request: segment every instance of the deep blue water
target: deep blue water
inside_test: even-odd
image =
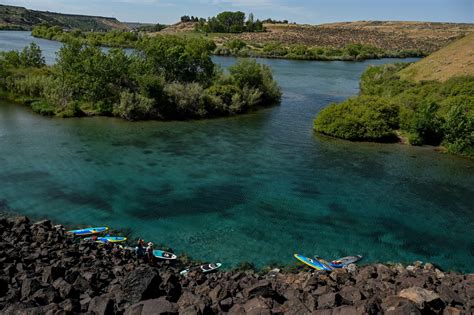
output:
[[[311,121],[321,108],[357,94],[360,75],[369,65],[393,62],[395,60],[380,60],[357,63],[262,60],[272,68],[284,94],[281,106],[238,117],[188,122],[128,122],[111,118],[58,119],[38,116],[22,106],[0,101],[0,209],[72,225],[106,225],[119,229],[128,229],[136,236],[168,245],[178,253],[188,253],[201,260],[220,261],[229,267],[245,260],[260,266],[273,262],[294,264],[292,254],[318,255],[330,258],[351,254],[363,254],[366,262],[383,261],[410,262],[418,259],[436,263],[446,268],[474,272],[474,164],[472,160],[437,153],[431,148],[349,142],[314,135]],[[0,32],[0,50],[21,48],[32,39],[25,32]],[[38,40],[50,63],[59,43]],[[214,58],[225,67],[236,61],[232,58]]]

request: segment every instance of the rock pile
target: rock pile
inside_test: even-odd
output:
[[[471,314],[474,310],[474,275],[441,272],[432,265],[418,263],[406,268],[401,265],[389,266],[378,264],[320,273],[305,270],[298,273],[282,273],[276,270],[266,274],[259,274],[253,271],[242,272],[238,271],[220,272],[208,275],[192,272],[185,278],[178,275],[183,266],[181,262],[162,262],[156,267],[151,267],[137,260],[131,252],[123,250],[113,251],[92,243],[79,243],[66,235],[62,227],[53,225],[47,220],[31,224],[26,217],[0,218],[0,314],[74,314],[78,313],[143,315],[150,314],[378,314]]]

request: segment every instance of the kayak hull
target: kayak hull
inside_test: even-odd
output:
[[[108,231],[110,229],[107,227],[92,227],[90,228],[81,229],[75,230],[71,230],[66,233],[71,234],[72,234],[76,236],[87,236],[94,235]]]
[[[303,256],[298,254],[294,254],[294,257],[299,261],[305,264],[310,267],[319,271],[324,270],[326,270],[324,265],[323,265],[317,260],[312,259],[308,257]]]
[[[113,237],[109,236],[107,237],[98,237],[95,241],[99,243],[122,243],[128,240],[127,239],[126,237]],[[92,239],[92,237],[89,237],[84,239],[87,241],[91,241]]]

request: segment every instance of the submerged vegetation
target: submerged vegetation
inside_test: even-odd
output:
[[[400,79],[399,71],[406,67],[406,64],[376,66],[369,68],[363,75],[361,81],[361,95],[339,104],[332,104],[320,112],[314,122],[314,129],[321,133],[349,140],[384,141],[395,139],[400,135],[406,137],[412,145],[443,145],[451,153],[469,156],[474,156],[474,76],[464,76],[454,77],[444,82],[435,81],[415,82]]]
[[[229,73],[225,73],[212,62],[210,54],[215,47],[212,42],[202,39],[186,39],[170,36],[162,36],[140,42],[135,53],[129,56],[121,49],[112,49],[106,53],[98,47],[85,44],[79,41],[70,41],[59,50],[55,66],[45,66],[40,48],[33,43],[21,52],[13,51],[0,54],[1,89],[3,95],[30,105],[33,110],[43,114],[67,117],[86,115],[103,115],[119,117],[130,120],[153,119],[187,119],[230,115],[246,112],[255,108],[277,103],[281,96],[280,90],[273,78],[270,69],[251,60],[240,61],[229,69]]]

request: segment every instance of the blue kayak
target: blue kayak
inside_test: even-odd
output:
[[[335,269],[332,267],[330,263],[323,259],[317,256],[315,256],[315,260],[317,260],[324,268],[324,270],[327,270],[330,271]]]
[[[105,232],[109,230],[109,228],[107,227],[90,227],[92,228],[88,228],[75,230],[68,231],[67,233],[72,234],[76,236],[88,236],[97,234]]]
[[[156,258],[167,260],[173,260],[177,259],[177,256],[175,254],[160,250],[155,250],[154,249],[153,254]]]
[[[97,237],[95,240],[95,242],[104,243],[121,243],[126,241],[127,239],[128,238],[124,237],[106,236],[102,237]],[[88,237],[84,239],[87,241],[92,241],[93,239],[92,237]]]
[[[316,269],[317,270],[332,270],[330,269],[329,269],[319,261],[316,259],[312,259],[308,257],[303,256],[298,254],[294,254],[294,256],[296,259],[312,268]]]

